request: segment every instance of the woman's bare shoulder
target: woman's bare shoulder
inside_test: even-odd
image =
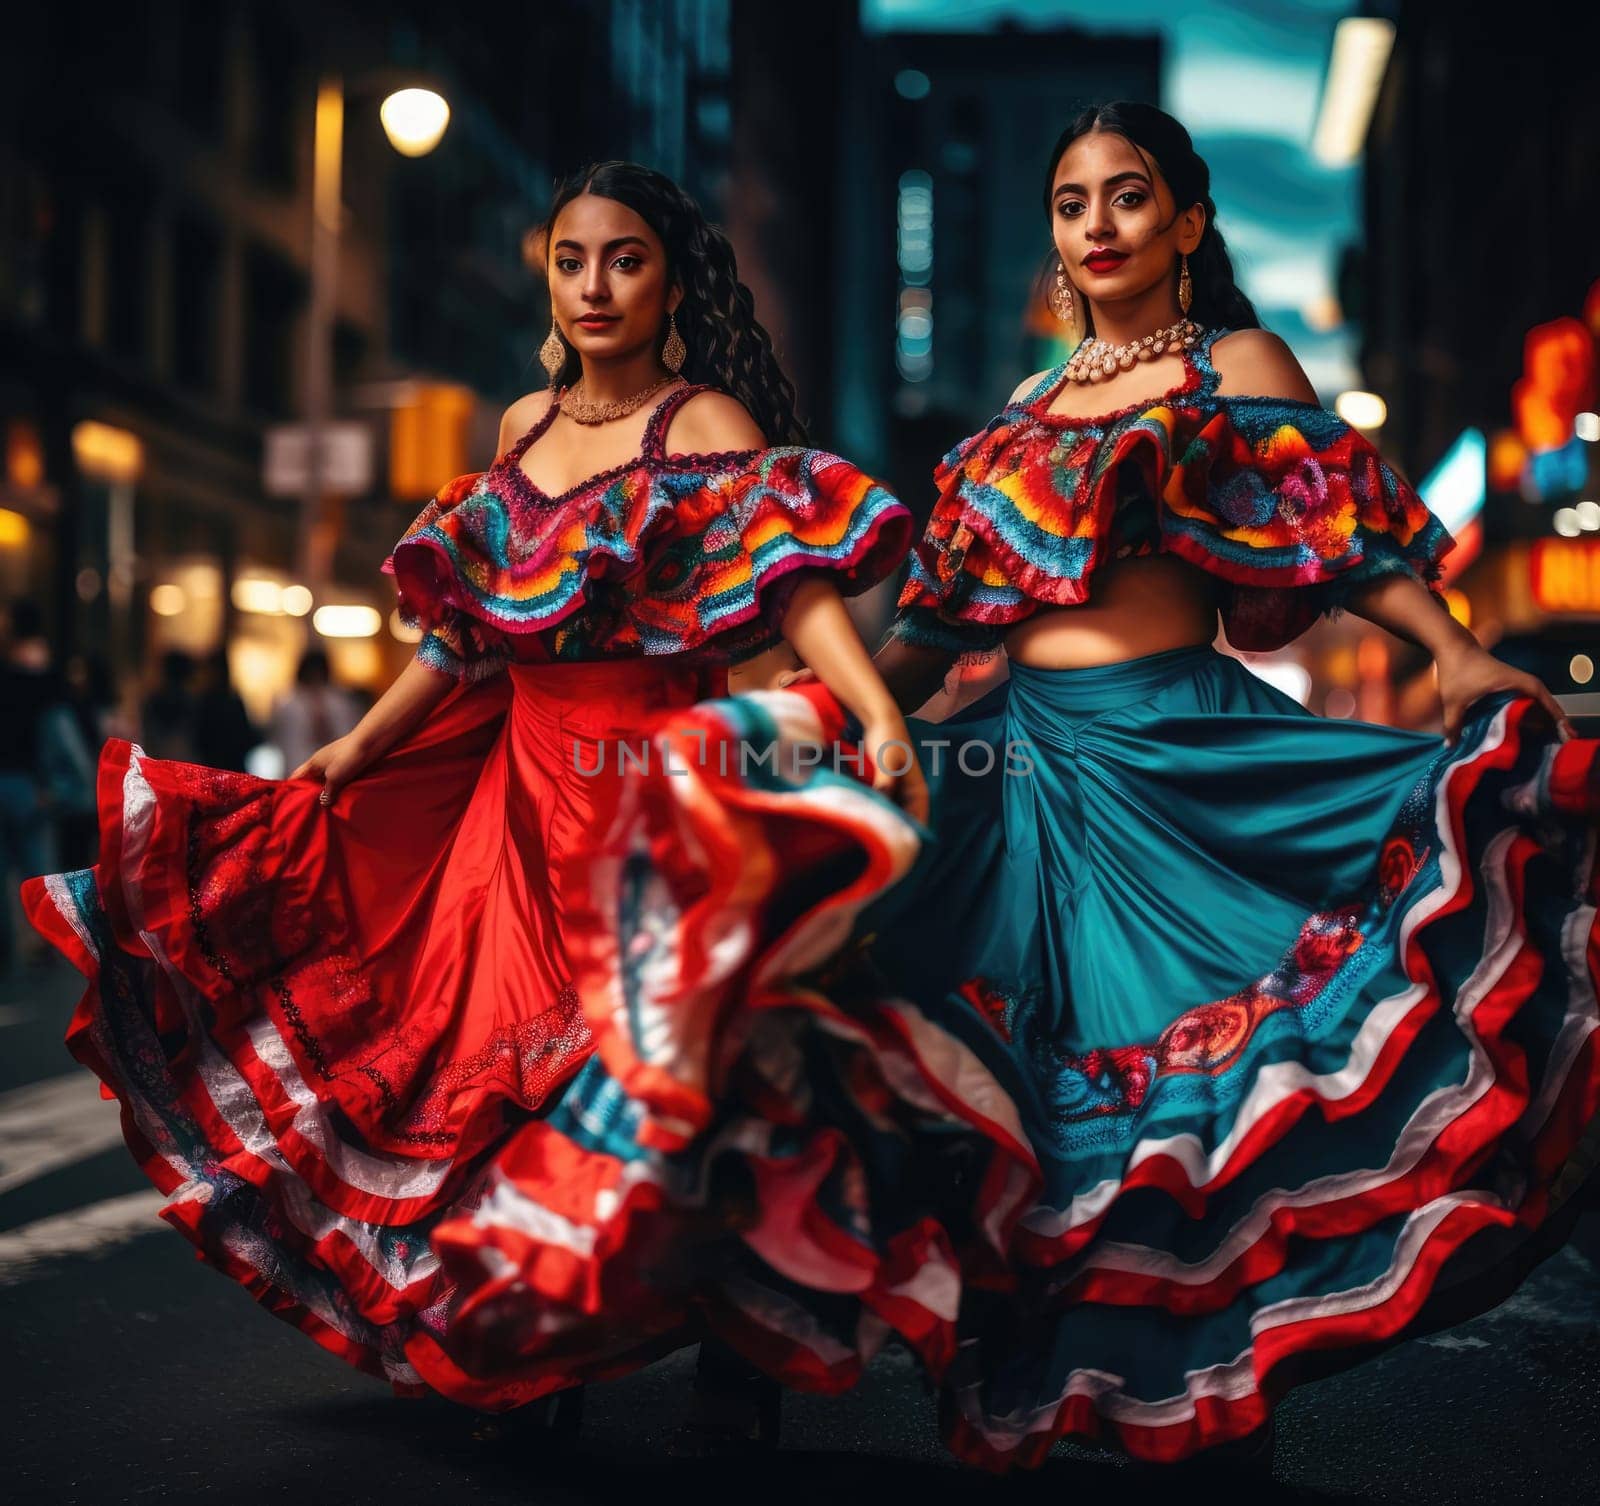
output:
[[[554,395],[548,388],[523,396],[510,405],[505,411],[501,421],[498,440],[498,453],[503,454],[546,415]]]
[[[686,398],[672,415],[662,442],[667,455],[692,455],[765,448],[768,441],[743,404],[730,395],[719,391],[705,391]]]
[[[1233,331],[1216,338],[1209,355],[1219,377],[1217,391],[1220,396],[1252,396],[1282,398],[1316,404],[1319,400],[1315,390],[1287,342],[1267,330],[1254,328]]]

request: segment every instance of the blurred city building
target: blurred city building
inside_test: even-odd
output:
[[[503,5],[236,0],[206,5],[169,2],[145,7],[72,4],[30,8],[8,29],[0,150],[0,596],[44,601],[58,658],[83,650],[109,654],[130,700],[166,652],[227,653],[234,679],[257,718],[289,687],[302,650],[321,641],[342,681],[377,688],[411,650],[388,617],[393,595],[377,572],[387,546],[443,479],[487,463],[503,406],[544,379],[534,359],[549,307],[521,246],[559,174],[598,156],[634,156],[664,167],[719,208],[730,144],[729,0],[548,0],[519,17]],[[345,104],[330,416],[339,453],[318,517],[331,575],[317,606],[299,578],[301,509],[283,477],[306,407],[312,264],[313,139],[319,81],[339,79]],[[387,91],[414,76],[446,97],[451,121],[436,152],[408,161],[386,142],[376,108]]]
[[[1395,45],[1376,104],[1365,156],[1366,244],[1348,272],[1347,300],[1360,321],[1365,382],[1387,407],[1377,438],[1454,528],[1460,547],[1447,564],[1454,608],[1499,655],[1537,674],[1579,715],[1600,714],[1600,505],[1600,418],[1596,418],[1596,343],[1600,336],[1600,198],[1593,187],[1600,109],[1593,64],[1600,51],[1600,19],[1593,11],[1541,3],[1515,7],[1440,7],[1408,0],[1394,7]],[[1393,665],[1396,719],[1425,722],[1431,715],[1432,679],[1419,655],[1401,649]],[[1349,674],[1367,635],[1351,629],[1331,642],[1316,671],[1323,694],[1360,690]]]
[[[910,6],[892,29],[863,33],[856,6],[842,6],[820,108],[809,116],[802,146],[812,160],[781,192],[795,218],[827,236],[810,257],[829,318],[809,321],[807,373],[831,409],[813,408],[828,442],[881,476],[922,520],[934,502],[931,472],[940,456],[997,411],[1023,375],[1064,358],[1035,287],[1051,248],[1041,184],[1048,150],[1076,111],[1091,100],[1131,96],[1159,103],[1162,47],[1155,32],[1123,37],[1043,24],[1025,30],[974,15],[974,30],[918,30],[917,21],[938,6]],[[893,613],[895,590],[888,582],[854,606],[857,623],[872,642]]]
[[[933,501],[928,476],[940,455],[996,412],[1023,376],[1063,358],[1046,322],[1036,319],[1035,283],[1052,249],[1042,196],[1045,158],[1074,113],[1095,99],[1136,98],[1159,104],[1162,50],[1159,36],[1093,34],[1073,28],[1002,28],[974,33],[898,30],[870,37],[846,56],[837,171],[839,224],[854,229],[837,237],[835,382],[836,430],[849,453],[881,468],[916,512],[925,513]]]

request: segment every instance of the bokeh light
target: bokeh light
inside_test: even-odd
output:
[[[388,139],[395,150],[408,157],[420,157],[432,151],[442,138],[450,118],[450,107],[443,97],[434,91],[422,88],[406,88],[391,94],[380,105],[380,119]]]

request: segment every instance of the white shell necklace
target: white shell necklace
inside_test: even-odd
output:
[[[1094,383],[1109,379],[1121,371],[1131,370],[1137,362],[1153,360],[1170,350],[1177,351],[1194,348],[1202,333],[1201,327],[1185,317],[1174,324],[1137,339],[1116,346],[1094,337],[1084,340],[1067,364],[1066,377],[1076,383]]]

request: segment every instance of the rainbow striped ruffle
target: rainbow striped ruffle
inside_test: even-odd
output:
[[[911,515],[893,495],[840,457],[810,448],[778,447],[748,455],[649,459],[552,502],[526,495],[496,470],[457,478],[442,489],[401,538],[384,568],[396,577],[403,619],[432,633],[430,649],[439,668],[465,675],[492,672],[503,663],[518,635],[543,634],[549,659],[575,660],[692,653],[715,642],[720,653],[735,659],[772,643],[777,633],[764,611],[784,581],[800,570],[826,569],[847,596],[865,590],[895,570],[910,544]]]

